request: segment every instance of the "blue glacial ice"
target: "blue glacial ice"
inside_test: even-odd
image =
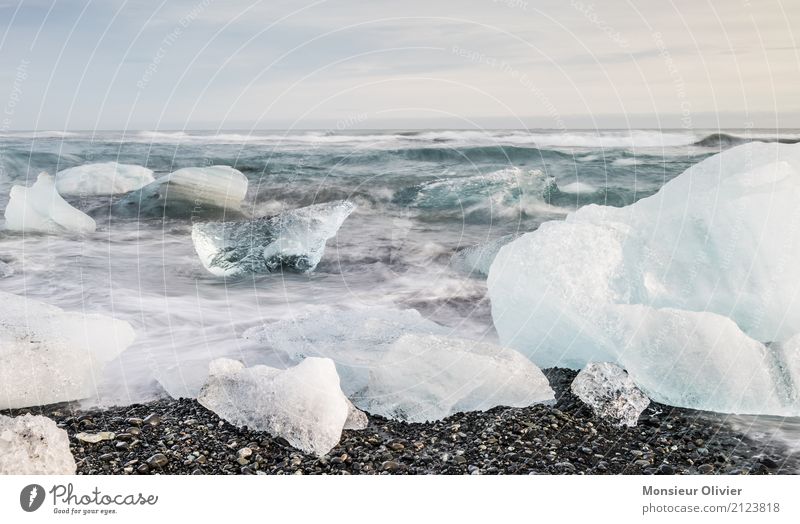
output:
[[[73,207],[62,198],[57,191],[52,177],[46,173],[41,173],[34,184],[29,187],[16,185],[11,188],[10,198],[4,213],[5,219],[5,226],[6,230],[28,233],[59,234],[86,234],[95,232],[96,225],[93,219],[81,211]]]
[[[196,252],[204,266],[210,272],[219,276],[234,276],[249,273],[269,273],[285,269],[301,273],[313,271],[324,256],[326,242],[335,235],[344,221],[356,207],[348,200],[313,205],[285,212],[275,216],[237,222],[216,222],[196,223],[192,230],[192,238]]]
[[[484,410],[498,405],[523,406],[553,400],[553,393],[546,378],[534,364],[514,350],[458,337],[447,328],[424,318],[416,310],[400,310],[384,307],[372,307],[343,310],[323,309],[296,318],[284,320],[248,330],[244,336],[261,343],[268,349],[282,355],[289,365],[310,356],[329,358],[335,362],[341,381],[341,388],[357,407],[371,413],[402,420],[417,422],[440,419],[460,411]]]
[[[587,205],[560,221],[549,222],[502,248],[490,268],[488,284],[493,320],[502,343],[521,351],[542,367],[565,366],[578,369],[593,361],[613,362],[623,366],[651,399],[669,404],[724,412],[764,414],[800,414],[798,399],[798,355],[787,343],[800,329],[800,205],[800,145],[748,143],[703,160],[663,186],[658,193],[624,208]]]
[[[103,315],[65,311],[57,307],[10,293],[0,292],[0,409],[11,409],[84,399],[96,394],[98,380],[105,365],[124,351],[134,341],[135,333],[129,323]]]

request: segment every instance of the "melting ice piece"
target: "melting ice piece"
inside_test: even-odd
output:
[[[408,334],[403,336],[381,352],[381,356],[370,369],[368,386],[354,397],[355,404],[370,413],[411,422],[422,422],[441,419],[459,412],[485,410],[498,406],[524,407],[536,403],[554,400],[554,394],[546,377],[532,362],[514,350],[485,343],[450,337]]]
[[[307,356],[326,357],[334,360],[340,376],[342,389],[359,408],[389,417],[412,421],[434,420],[459,411],[480,410],[499,405],[522,406],[554,398],[547,381],[536,366],[513,350],[450,336],[451,330],[424,318],[417,311],[375,307],[336,311],[330,309],[248,330],[244,337],[261,342],[286,356],[289,362],[296,362]]]
[[[367,428],[369,423],[368,416],[348,400],[348,415],[343,428],[347,430],[362,430]]]
[[[118,355],[134,341],[135,333],[127,322],[102,315],[66,312],[55,306],[0,291],[0,409],[28,407],[87,398],[93,394],[103,366]]]
[[[369,381],[369,372],[389,345],[407,333],[447,335],[451,330],[424,318],[414,309],[401,310],[383,307],[365,307],[345,310],[325,308],[300,316],[249,329],[244,334],[245,338],[261,343],[284,356],[287,362],[296,363],[309,356],[329,358],[335,362],[340,376],[343,391],[350,396],[365,388]]]
[[[323,456],[339,443],[342,430],[348,420],[351,405],[341,390],[334,363],[330,359],[308,358],[294,367],[284,370],[259,365],[247,368],[240,362],[228,359],[218,359],[210,362],[209,377],[198,398],[199,403],[222,418],[239,427],[246,426],[250,429],[268,432],[274,436],[284,438],[293,446],[305,452]]]
[[[27,414],[22,416],[12,417],[0,415],[0,475],[73,475],[76,471],[76,463],[70,450],[68,434],[57,426],[53,420],[42,416]]]
[[[638,388],[631,377],[620,367],[611,363],[593,363],[588,364],[576,377],[571,384],[571,391],[593,409],[596,416],[604,419],[608,419],[619,426],[624,425],[630,427],[636,426],[640,414],[646,409],[650,402],[649,398]]]
[[[606,361],[621,364],[652,399],[669,404],[727,412],[761,414],[800,414],[800,406],[776,366],[775,349],[765,347],[765,342],[784,341],[800,330],[800,274],[795,260],[800,260],[800,212],[800,145],[748,143],[703,160],[663,186],[659,193],[623,208],[584,206],[561,222],[549,222],[501,248],[490,269],[488,284],[493,319],[502,343],[528,354],[540,367],[565,366],[579,369],[591,361]]]
[[[514,234],[509,234],[483,244],[467,247],[456,252],[453,256],[450,262],[451,267],[465,273],[473,275],[488,276],[489,269],[500,248],[517,238],[520,235]]]
[[[128,216],[188,218],[230,215],[237,216],[241,215],[241,203],[246,195],[248,184],[247,178],[239,171],[229,166],[212,166],[210,167],[192,167],[180,169],[156,180],[127,195],[113,205],[113,211],[117,214]]]
[[[56,175],[56,188],[61,195],[80,196],[109,195],[121,194],[136,190],[154,181],[153,171],[143,166],[110,162],[104,162],[78,166],[59,171]]]
[[[348,201],[338,201],[310,206],[285,212],[273,217],[262,218],[241,222],[215,222],[194,224],[192,231],[192,237],[195,249],[206,269],[217,276],[232,276],[248,273],[266,273],[287,269],[298,272],[310,272],[317,266],[323,256],[327,240],[335,236],[344,221],[355,208],[354,204]]]
[[[30,187],[13,186],[10,193],[10,198],[5,211],[5,229],[29,233],[61,234],[68,233],[87,234],[95,231],[96,225],[93,219],[81,211],[73,207],[62,198],[56,190],[52,177],[44,172],[38,175],[37,181]]]

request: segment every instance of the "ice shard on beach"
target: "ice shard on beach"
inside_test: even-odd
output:
[[[800,145],[748,143],[703,160],[663,186],[656,194],[623,208],[592,205],[583,207],[560,222],[549,222],[501,248],[490,269],[488,283],[493,319],[502,343],[523,352],[541,366],[583,367],[590,361],[614,362],[625,368],[650,398],[668,404],[725,412],[767,414],[800,414],[796,382],[787,379],[788,369],[797,369],[796,353],[778,353],[779,344],[800,332],[800,235],[796,234],[800,225]]]
[[[414,310],[400,310],[376,307],[337,311],[325,310],[294,319],[281,321],[246,331],[245,337],[262,342],[268,349],[281,353],[291,363],[308,356],[326,357],[335,362],[341,381],[342,389],[358,407],[370,413],[413,422],[440,419],[460,411],[484,410],[496,406],[524,406],[553,399],[553,392],[541,371],[527,359],[514,350],[450,335],[451,330],[424,318]]]
[[[9,201],[5,210],[5,226],[6,230],[28,233],[61,234],[85,234],[94,232],[96,227],[95,221],[83,212],[73,207],[62,198],[57,191],[52,177],[44,172],[39,174],[35,183],[29,187],[14,185],[11,190]]]
[[[76,464],[70,449],[68,433],[64,430],[59,428],[54,421],[43,416],[27,414],[16,417],[9,417],[0,414],[0,475],[74,475],[76,471]]]
[[[110,162],[87,164],[62,170],[57,173],[55,179],[56,188],[61,195],[68,196],[97,196],[123,194],[140,188],[154,181],[153,171],[143,166]]]
[[[301,273],[313,271],[324,255],[326,241],[335,236],[344,221],[355,209],[355,205],[347,200],[313,205],[285,212],[278,215],[239,222],[211,222],[195,224],[192,229],[192,239],[196,251],[207,271],[219,276],[234,276],[249,273],[269,273],[285,269]]]
[[[329,359],[307,358],[294,367],[284,370],[261,365],[246,368],[241,362],[228,359],[218,359],[210,362],[209,377],[198,398],[199,403],[222,418],[239,427],[246,426],[252,430],[265,431],[275,436],[284,438],[293,446],[301,450],[321,457],[328,453],[340,440],[342,430],[349,421],[349,426],[356,427],[364,423],[360,416],[351,412],[352,406],[341,390],[335,366]]]
[[[571,384],[571,391],[593,409],[596,416],[606,419],[619,426],[625,425],[631,427],[636,426],[639,416],[650,405],[650,400],[636,385],[629,375],[620,367],[611,363],[599,363],[591,362],[581,370]]]
[[[248,180],[240,171],[228,166],[212,166],[208,167],[190,167],[177,170],[148,184],[133,192],[126,195],[113,205],[112,211],[118,215],[134,217],[198,218],[228,216],[237,217],[241,216],[241,204],[246,195],[248,187]]]
[[[88,314],[64,311],[57,307],[0,291],[0,410],[44,405],[87,398],[93,394],[101,371],[106,363],[117,356],[132,343],[135,337],[134,331],[127,322],[98,314]]]
[[[543,373],[530,361],[516,351],[491,344],[452,337],[406,334],[384,350],[369,371],[369,383],[353,398],[356,405],[370,413],[410,422],[422,422],[442,419],[459,412],[482,411],[498,406],[525,407],[536,403],[554,401],[554,393]]]

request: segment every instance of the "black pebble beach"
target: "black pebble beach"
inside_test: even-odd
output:
[[[18,410],[4,414],[19,415],[27,412],[49,416],[68,432],[79,474],[782,474],[797,473],[799,457],[780,444],[766,439],[752,440],[726,423],[725,416],[651,403],[634,428],[619,428],[593,416],[592,410],[568,391],[575,372],[562,369],[545,370],[557,395],[555,406],[536,405],[528,408],[495,408],[486,412],[459,413],[436,423],[404,423],[370,415],[368,428],[361,431],[344,431],[339,445],[323,458],[307,455],[269,434],[234,427],[190,399],[164,399],[145,404],[90,411],[77,411],[65,406]],[[74,436],[81,432],[94,433],[113,432],[115,438],[92,444],[80,441]]]

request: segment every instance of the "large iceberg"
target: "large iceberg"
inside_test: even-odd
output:
[[[248,180],[240,171],[228,166],[212,166],[208,167],[192,167],[180,169],[156,180],[125,196],[113,205],[114,214],[126,216],[185,218],[200,218],[218,216],[241,216],[241,204],[246,195],[248,187]]]
[[[57,307],[0,291],[0,409],[29,407],[88,398],[95,392],[97,380],[104,365],[118,355],[132,343],[135,337],[132,327],[126,322],[98,314],[66,312]]]
[[[619,426],[625,425],[631,427],[636,426],[640,415],[650,405],[650,400],[636,385],[631,377],[620,367],[611,363],[589,363],[585,368],[581,370],[571,384],[571,391],[593,409],[596,416],[606,419]]]
[[[339,443],[342,431],[346,424],[357,425],[358,416],[351,414],[351,404],[342,392],[335,366],[329,359],[308,358],[291,368],[283,370],[261,365],[246,368],[241,362],[229,359],[218,359],[210,362],[209,377],[198,398],[200,404],[236,426],[247,426],[250,430],[264,431],[287,440],[291,445],[305,452],[323,456]]]
[[[560,222],[549,222],[502,248],[491,266],[488,283],[493,319],[502,343],[522,351],[541,366],[582,367],[591,361],[612,361],[624,367],[650,398],[668,404],[726,412],[774,414],[800,413],[796,390],[800,385],[786,370],[797,368],[796,353],[778,350],[781,343],[800,331],[800,235],[796,234],[800,225],[800,146],[757,143],[749,143],[703,160],[663,186],[658,193],[621,209],[594,205],[581,208]]]
[[[240,222],[212,222],[195,224],[192,229],[192,237],[196,252],[207,270],[218,276],[232,276],[248,273],[267,273],[287,269],[298,272],[310,272],[317,266],[323,256],[327,240],[335,236],[344,221],[356,207],[350,201],[337,201],[323,204],[317,204],[285,212],[275,216]]]
[[[60,234],[68,233],[85,234],[94,232],[96,227],[95,221],[83,212],[73,207],[62,198],[57,191],[52,177],[48,174],[43,172],[38,177],[35,183],[30,188],[16,185],[12,187],[9,201],[5,210],[5,226],[7,230],[31,233]]]
[[[73,196],[117,195],[136,190],[154,181],[153,171],[143,166],[109,162],[82,165],[62,170],[57,173],[55,182],[56,188],[61,195]]]
[[[258,341],[284,356],[289,364],[309,356],[326,357],[335,361],[340,377],[342,389],[358,407],[371,413],[408,421],[421,421],[439,419],[460,411],[484,410],[498,405],[523,406],[553,399],[553,393],[546,379],[535,365],[515,351],[493,345],[450,336],[451,330],[424,318],[415,310],[396,310],[388,308],[360,308],[340,311],[326,310],[248,330],[245,337]]]
[[[0,475],[74,475],[76,471],[76,464],[70,449],[69,440],[67,432],[59,428],[53,420],[42,416],[27,414],[19,417],[11,417],[0,415]]]

